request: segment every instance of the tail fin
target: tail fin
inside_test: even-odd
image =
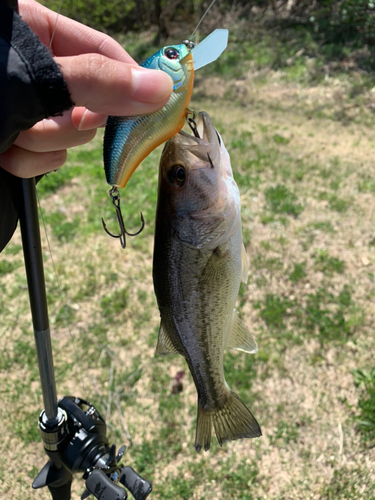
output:
[[[198,406],[198,414],[195,445],[196,451],[199,452],[203,447],[206,452],[210,447],[212,424],[214,427],[216,436],[220,445],[227,441],[243,438],[252,438],[262,436],[260,426],[250,411],[242,402],[238,396],[234,392],[230,391],[229,396],[226,402],[222,407],[215,411],[207,410],[201,406]]]

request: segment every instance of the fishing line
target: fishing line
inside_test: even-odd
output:
[[[52,249],[44,217],[43,210],[41,206],[40,199],[37,191],[37,201],[49,252],[52,264],[53,272],[56,281],[58,292],[60,297],[64,297],[61,284],[53,256]],[[79,368],[79,376],[75,375],[79,380],[83,390],[89,392],[93,385],[89,383],[84,375],[88,373],[90,366],[88,361],[83,361],[79,353],[79,348],[74,348],[76,364]],[[64,319],[65,326],[68,330],[69,336],[72,342],[73,346],[77,344],[77,338],[73,334],[71,324],[68,316],[68,312],[66,306],[68,306],[68,297],[66,292],[65,295],[65,300],[61,299],[62,309],[62,315]],[[52,46],[57,27],[58,22],[61,11],[63,0],[59,0],[58,7],[56,11],[56,16],[48,48],[53,53]],[[121,422],[122,420],[121,409],[118,408],[120,402],[115,408],[117,408],[119,413]],[[125,433],[131,444],[132,440],[127,430]],[[101,390],[95,389],[99,398],[101,395]],[[57,313],[58,307],[56,304],[55,309],[55,316]],[[96,380],[95,375],[94,377],[94,383]],[[121,427],[125,428],[123,423]],[[104,408],[105,404],[106,403],[102,403]]]
[[[67,294],[62,292],[62,287],[53,256],[52,249],[44,217],[43,210],[41,206],[38,190],[36,190],[38,207],[41,218],[48,249],[49,254],[51,259],[53,271],[57,285],[58,292],[60,297],[65,297],[67,299]],[[73,344],[75,344],[76,340],[74,336],[72,331],[70,322],[67,316],[67,309],[64,307],[68,305],[68,300],[63,300],[61,302],[63,310],[63,314],[65,322],[68,332]],[[79,353],[79,349],[74,349],[76,360],[77,366],[82,366],[82,359]],[[79,374],[80,380],[82,387],[86,388],[88,387],[83,376],[83,370],[79,370]],[[58,306],[55,306],[55,315],[57,315]]]
[[[194,30],[192,34],[189,38],[189,40],[193,38],[194,37],[197,30],[204,19],[214,4],[215,4],[216,0],[212,0],[211,4],[209,6],[206,10],[205,12],[198,23]]]
[[[67,328],[74,352],[75,361],[79,375],[75,371],[74,377],[79,383],[75,385],[80,385],[82,392],[90,393],[90,392],[94,386],[94,388],[103,408],[107,408],[107,414],[108,412],[108,402],[103,397],[95,376],[93,375],[93,383],[88,381],[88,374],[91,367],[87,359],[81,357],[79,348],[74,348],[77,344],[77,338],[73,333],[71,324],[68,316],[68,312],[65,306],[68,306],[68,297],[67,292],[63,293],[62,286],[57,270],[52,251],[52,247],[49,236],[38,192],[36,189],[38,207],[47,243],[48,249],[52,264],[53,272],[57,285],[58,292],[61,299],[60,303],[62,310],[62,314],[64,321],[64,326]],[[130,444],[132,444],[132,439],[127,429],[124,424],[119,401],[117,401],[116,408],[118,412],[122,427],[125,435],[128,439]],[[55,305],[54,317],[55,315],[56,317],[59,305]],[[103,350],[99,357],[99,362],[102,355],[104,350]],[[78,327],[77,332],[79,333]]]
[[[51,38],[50,40],[49,47],[48,47],[51,51],[52,45],[52,44],[56,30],[58,19],[59,18],[62,4],[62,0],[60,0],[59,3],[57,11],[57,13],[54,25],[52,32]]]

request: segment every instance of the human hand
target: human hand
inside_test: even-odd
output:
[[[169,99],[172,89],[172,82],[169,76],[161,71],[148,70],[140,67],[118,43],[106,35],[56,13],[32,0],[20,0],[19,5],[20,14],[38,36],[44,45],[51,48],[54,58],[64,77],[73,102],[77,105],[62,116],[43,120],[27,131],[21,132],[13,145],[5,152],[0,155],[1,166],[15,175],[27,178],[54,170],[65,163],[68,148],[87,143],[95,136],[97,127],[103,126],[106,122],[108,115],[124,116],[151,113],[161,108]]]

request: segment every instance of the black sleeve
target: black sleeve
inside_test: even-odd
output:
[[[4,0],[0,0],[0,141],[0,153],[9,148],[16,138],[19,132],[29,128],[42,119],[51,116],[55,116],[70,108],[73,104],[71,100],[64,80],[49,51],[21,18],[8,7]]]
[[[73,106],[63,77],[58,67],[55,63],[49,51],[21,18],[8,7],[4,0],[0,0],[0,153],[9,148],[16,138],[19,132],[29,128],[42,119],[60,114]],[[0,167],[0,253],[11,238],[17,225],[18,217],[18,186],[17,179]]]

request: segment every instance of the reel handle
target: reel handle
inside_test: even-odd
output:
[[[145,500],[147,496],[151,493],[152,489],[152,484],[147,480],[143,478],[137,473],[130,466],[126,466],[121,469],[121,473],[119,481],[130,491],[133,496],[135,500]]]
[[[127,494],[124,488],[118,486],[100,469],[94,469],[89,475],[86,481],[86,488],[93,496],[99,500],[127,500]]]

